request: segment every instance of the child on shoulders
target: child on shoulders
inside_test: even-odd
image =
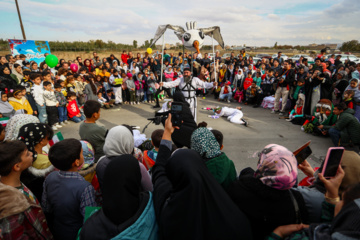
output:
[[[160,144],[164,131],[163,129],[158,129],[154,131],[151,136],[151,143],[154,147],[153,149],[148,151],[149,150],[144,151],[144,155],[143,162],[144,165],[149,171],[155,163],[159,149]]]

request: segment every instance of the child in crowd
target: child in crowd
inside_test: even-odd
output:
[[[224,100],[225,100],[226,97],[229,104],[232,97],[232,92],[231,88],[230,84],[231,85],[230,81],[227,81],[223,87],[221,89],[219,97],[219,101]]]
[[[32,165],[27,170],[23,172],[21,176],[21,180],[34,194],[38,198],[40,202],[41,200],[43,189],[43,183],[46,177],[54,168],[50,162],[45,152],[43,152],[43,149],[53,137],[54,133],[52,129],[49,125],[40,123],[29,123],[22,126],[19,130],[18,134],[17,139],[25,143],[29,151],[31,151],[33,155],[33,160]]]
[[[243,85],[244,90],[246,91],[251,85],[251,84],[253,81],[252,76],[251,78],[252,74],[251,71],[247,73],[247,78],[245,78]]]
[[[33,110],[33,114],[36,116],[38,115],[37,106],[36,108],[36,103],[33,96],[31,92],[31,88],[32,88],[34,84],[30,79],[30,71],[23,71],[23,74],[24,76],[20,84],[21,86],[25,87],[26,91],[25,95],[24,95],[29,102]]]
[[[164,131],[163,129],[158,129],[154,131],[151,136],[151,143],[154,147],[153,149],[148,151],[144,151],[144,156],[143,163],[145,167],[149,170],[150,170],[155,163],[159,149],[160,144]]]
[[[91,143],[95,150],[95,163],[102,156],[104,155],[103,148],[106,136],[108,131],[105,127],[97,125],[96,122],[100,117],[101,104],[96,101],[90,100],[85,103],[84,108],[84,113],[86,117],[86,121],[82,122],[79,128],[79,134],[81,139],[85,139]]]
[[[136,103],[139,104],[142,100],[144,96],[144,84],[145,80],[143,80],[143,75],[140,71],[136,76],[137,76],[135,81],[134,81],[136,88]]]
[[[130,104],[133,105],[135,104],[136,97],[135,92],[136,88],[135,83],[133,77],[129,77],[127,81],[126,80],[127,89],[129,90],[130,98]]]
[[[101,107],[108,109],[111,107],[113,107],[114,100],[113,99],[111,105],[110,102],[107,101],[105,97],[104,99],[102,92],[98,92],[98,101],[101,105]]]
[[[118,70],[114,69],[114,73],[109,77],[111,78],[104,77],[104,81],[103,84],[105,91],[106,92],[112,88],[115,96],[115,103],[118,104],[122,104],[123,98],[122,90],[122,86],[124,81],[124,78],[123,78]]]
[[[49,158],[51,162],[59,171],[50,173],[45,180],[42,201],[42,206],[55,239],[76,239],[77,233],[83,224],[85,213],[85,207],[90,206],[96,206],[95,197],[95,192],[93,186],[82,177],[78,172],[84,163],[84,160],[82,146],[79,140],[73,139],[64,139],[51,147],[49,153]]]
[[[262,86],[261,87],[263,91],[265,97],[266,96],[271,96],[273,93],[273,89],[272,85],[273,85],[275,79],[274,75],[274,71],[275,70],[271,69],[266,71],[269,73],[267,73],[262,82]]]
[[[82,106],[85,102],[85,97],[84,92],[85,84],[83,78],[80,74],[74,74],[75,84],[75,88],[77,95],[77,99],[80,106]]]
[[[32,88],[32,93],[35,101],[38,112],[38,117],[40,122],[43,123],[47,123],[48,119],[47,118],[46,107],[44,97],[44,92],[41,80],[40,74],[35,73],[37,74],[31,74],[30,78],[34,84]]]
[[[59,123],[58,112],[57,106],[58,107],[59,106],[59,102],[58,102],[51,84],[49,81],[43,83],[44,89],[45,89],[44,93],[44,97],[46,106],[46,110],[48,117],[48,123],[52,128],[55,131],[62,127]]]
[[[155,76],[153,72],[152,71],[149,75],[149,77],[147,79],[147,86],[148,86],[147,90],[147,94],[148,102],[150,103],[154,103],[154,95],[156,91],[156,85],[155,87],[156,80]]]
[[[80,111],[76,101],[76,94],[72,92],[69,92],[67,98],[68,102],[67,106],[67,110],[69,118],[76,123],[80,122],[85,120],[85,117],[83,115]]]
[[[67,93],[65,85],[65,81],[61,80],[58,80],[57,83],[60,84],[61,88],[61,91],[65,97],[67,97]]]
[[[69,76],[68,78],[67,76],[66,83],[66,88],[67,92],[73,92],[77,94],[75,83],[75,80],[73,76]]]
[[[1,108],[0,112],[1,118],[4,117],[10,118],[10,117],[14,116],[15,112],[14,108],[12,106],[8,101],[8,94],[4,91],[0,91],[0,97],[1,95],[0,104]]]
[[[351,90],[347,90],[344,93],[344,95],[343,99],[347,107],[347,108],[354,109],[354,102],[353,98],[355,94],[355,91]]]
[[[0,210],[1,214],[0,218],[1,234],[0,232],[1,239],[54,239],[50,231],[49,231],[45,216],[40,206],[38,201],[32,192],[21,182],[20,177],[22,172],[32,165],[33,159],[33,154],[27,148],[24,142],[17,141],[8,141],[0,144],[0,173],[1,177],[0,190]]]
[[[224,146],[223,145],[223,136],[222,132],[221,132],[218,130],[212,129],[211,131],[215,137],[220,147],[220,150],[222,150]]]
[[[255,73],[255,78],[254,76],[253,80],[256,84],[256,85],[260,87],[262,82],[261,76],[261,72],[259,71]]]
[[[11,104],[15,111],[17,111],[21,109],[24,109],[27,113],[28,114],[32,115],[33,113],[33,111],[30,104],[26,98],[23,95],[22,91],[26,91],[25,87],[24,87],[20,85],[16,87],[12,95],[14,96],[9,98],[9,103]]]
[[[55,94],[56,98],[59,103],[58,108],[57,107],[59,120],[60,125],[64,125],[69,123],[67,120],[67,101],[61,90],[62,90],[62,88],[60,84],[56,83],[55,86]]]

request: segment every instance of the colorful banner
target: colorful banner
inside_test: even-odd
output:
[[[45,60],[45,58],[44,54],[47,53],[51,54],[49,45],[47,41],[22,40],[12,39],[8,39],[9,45],[13,56],[17,55],[22,54],[26,55],[26,60],[30,61],[34,61],[38,63],[39,64]]]

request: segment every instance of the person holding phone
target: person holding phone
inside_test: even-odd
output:
[[[342,200],[340,200],[338,192],[340,185],[345,174],[341,166],[339,166],[336,176],[330,179],[326,179],[320,172],[318,175],[319,179],[322,181],[326,189],[325,200],[322,205],[322,212],[323,214],[322,219],[325,223],[315,223],[310,225],[300,224],[295,224],[280,226],[275,229],[271,234],[264,239],[268,240],[289,239],[300,239],[304,240],[311,239],[360,239],[360,221],[358,220],[360,212],[360,183],[350,186],[342,195]]]
[[[360,124],[358,120],[354,116],[354,110],[347,108],[346,104],[342,102],[334,107],[334,114],[338,116],[338,119],[334,126],[330,126],[320,125],[317,127],[321,130],[326,130],[322,132],[325,136],[327,132],[328,132],[332,141],[335,146],[347,146],[351,144],[356,146],[358,148],[360,144]]]

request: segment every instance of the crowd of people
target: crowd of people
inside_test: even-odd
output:
[[[360,66],[350,62],[340,63],[338,57],[326,59],[324,52],[316,58],[314,66],[304,59],[294,62],[281,59],[281,52],[276,59],[263,59],[255,63],[243,50],[237,57],[233,52],[229,58],[221,59],[216,52],[214,65],[207,55],[168,54],[152,56],[148,54],[135,56],[124,51],[119,59],[112,55],[102,59],[94,52],[93,59],[65,61],[61,59],[56,67],[51,69],[44,63],[27,62],[23,55],[0,57],[0,116],[7,121],[6,126],[0,125],[0,239],[269,239],[360,239],[360,158],[358,151],[360,132],[359,114],[360,92],[358,84]],[[190,68],[193,76],[205,82],[215,82],[212,88],[197,90],[199,95],[213,94],[218,100],[235,101],[258,107],[266,100],[273,103],[273,112],[295,124],[300,124],[305,132],[331,137],[335,146],[345,146],[346,150],[335,177],[329,179],[322,175],[323,164],[315,170],[306,160],[299,165],[293,153],[283,146],[269,143],[259,154],[257,168],[236,169],[232,160],[226,154],[225,137],[219,130],[207,128],[204,122],[197,125],[181,90],[171,84],[160,84],[160,79],[169,83],[177,80]],[[150,139],[135,147],[134,129],[128,125],[121,125],[108,129],[95,123],[101,118],[101,110],[128,103],[134,105],[143,102],[155,102],[155,108],[159,107],[159,99],[167,95],[184,104],[187,116],[193,120],[178,127],[173,127],[170,113],[163,128],[155,130]],[[64,139],[52,145],[54,132],[70,121],[78,122],[80,139]],[[245,124],[239,107],[234,110],[239,119],[230,122]],[[224,116],[225,107],[213,109],[216,114]],[[298,170],[307,176],[305,180],[298,179]],[[75,62],[79,69],[72,71],[69,66]],[[178,143],[179,139],[189,143]]]

